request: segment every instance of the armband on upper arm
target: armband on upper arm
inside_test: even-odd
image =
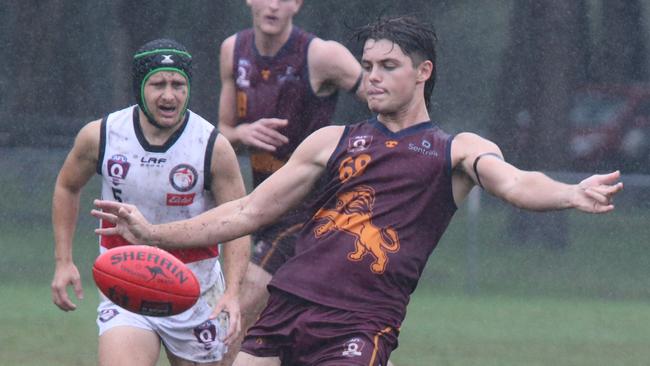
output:
[[[480,176],[477,169],[477,165],[480,159],[485,156],[492,156],[496,157],[502,161],[502,157],[496,153],[492,152],[488,152],[486,153],[482,153],[478,155],[475,159],[473,163],[473,168],[478,184],[481,188],[484,188],[481,182]]]

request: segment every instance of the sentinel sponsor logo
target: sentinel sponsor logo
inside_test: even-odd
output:
[[[409,143],[408,149],[415,152],[423,155],[429,157],[435,157],[439,156],[437,151],[433,151],[428,148],[424,146],[419,146],[415,144],[411,143]],[[430,147],[430,142],[428,146]]]
[[[139,261],[151,263],[158,265],[159,267],[167,269],[174,277],[178,279],[181,284],[185,283],[189,277],[184,271],[179,269],[174,263],[164,258],[160,258],[160,256],[156,254],[139,251],[138,252],[130,251],[124,251],[124,252],[112,255],[111,258],[111,265],[116,265],[123,262],[132,261]]]

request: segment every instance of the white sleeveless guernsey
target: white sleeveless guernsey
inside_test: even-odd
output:
[[[97,171],[102,177],[102,198],[136,205],[146,219],[155,224],[190,218],[214,207],[214,200],[210,191],[210,178],[211,158],[215,139],[218,133],[212,124],[188,109],[183,125],[163,146],[152,146],[146,140],[140,126],[137,106],[132,106],[110,114],[101,121],[100,147]],[[222,276],[218,262],[218,244],[211,247],[169,251],[189,266],[199,280],[202,293],[211,288]],[[130,244],[119,236],[100,237],[100,252],[114,247]],[[102,222],[102,227],[111,226],[109,222]]]

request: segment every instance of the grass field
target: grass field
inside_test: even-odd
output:
[[[526,245],[513,245],[506,229],[509,212],[499,202],[485,201],[478,224],[476,248],[468,244],[468,211],[462,208],[433,255],[410,305],[400,338],[400,346],[392,357],[398,366],[439,365],[461,366],[470,365],[591,365],[648,365],[650,358],[650,251],[647,240],[650,236],[650,209],[638,191],[628,189],[618,202],[618,212],[604,216],[568,214],[570,246],[560,250],[546,247],[543,239],[537,238]],[[62,151],[46,152],[35,150],[0,150],[0,185],[3,199],[0,203],[0,312],[0,365],[96,365],[96,341],[95,309],[97,298],[90,274],[90,266],[97,253],[97,241],[92,232],[95,222],[88,214],[91,199],[97,195],[97,182],[92,182],[83,198],[83,206],[75,246],[75,257],[83,278],[86,296],[75,312],[63,313],[51,304],[49,286],[54,267],[50,214],[50,198],[55,175],[63,159]]]
[[[524,365],[567,365],[647,365],[650,358],[650,332],[647,327],[650,322],[650,305],[646,302],[627,302],[586,299],[565,299],[495,296],[482,296],[478,297],[438,295],[419,293],[412,303],[400,338],[402,346],[396,351],[394,359],[401,365],[507,366]]]
[[[548,365],[561,366],[587,365],[594,366],[630,365],[647,366],[650,359],[650,306],[648,302],[589,299],[561,299],[528,297],[455,295],[447,293],[435,294],[427,290],[418,292],[409,308],[409,313],[400,337],[400,346],[392,357],[397,365],[425,366],[436,365],[470,366]],[[94,314],[97,296],[88,285],[86,296],[75,312],[63,313],[50,304],[48,287],[44,285],[25,285],[18,286],[0,285],[4,310],[0,319],[0,365],[49,366],[96,365],[96,327],[94,323]],[[163,359],[159,365],[168,365]]]

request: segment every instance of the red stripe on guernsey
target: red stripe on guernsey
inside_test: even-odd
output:
[[[168,250],[168,251],[184,263],[189,263],[216,257],[219,255],[218,244],[210,247],[204,248],[178,249]],[[111,236],[101,236],[100,241],[100,245],[105,248],[109,249],[120,246],[131,245],[127,240],[122,237],[117,235]],[[113,223],[102,221],[100,226],[103,228],[114,227]]]

